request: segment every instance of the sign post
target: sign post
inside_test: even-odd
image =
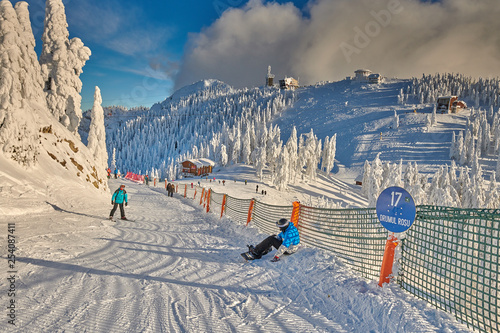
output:
[[[377,216],[382,225],[391,233],[387,240],[380,274],[379,285],[381,288],[384,283],[389,283],[392,272],[395,248],[398,244],[398,240],[394,233],[400,233],[404,232],[410,228],[414,222],[416,214],[416,208],[414,200],[406,190],[400,187],[389,187],[380,194],[377,200],[376,208]]]

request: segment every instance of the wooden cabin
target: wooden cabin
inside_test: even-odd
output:
[[[467,104],[463,101],[459,100],[457,96],[442,96],[437,99],[436,107],[436,111],[439,113],[457,113],[461,110],[467,108]]]
[[[197,159],[191,159],[181,162],[182,168],[182,174],[186,176],[198,176],[211,173],[216,163],[209,159],[203,158]]]

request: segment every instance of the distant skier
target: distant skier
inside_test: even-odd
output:
[[[114,178],[117,179],[118,174],[118,170],[119,169],[115,168],[114,173]]]
[[[147,175],[146,174],[144,180],[146,184],[146,186],[149,186],[149,176]]]
[[[168,194],[169,197],[173,197],[173,193],[175,189],[174,184],[169,183],[167,186],[167,190]]]
[[[125,185],[122,184],[114,193],[112,197],[111,204],[114,205],[113,208],[110,213],[109,219],[111,220],[118,206],[120,207],[121,219],[124,220],[128,220],[125,216],[124,207],[128,205],[128,196],[126,191],[125,190]]]
[[[271,251],[273,246],[277,251],[271,261],[274,262],[279,261],[281,256],[284,254],[291,254],[297,251],[300,241],[300,237],[297,228],[290,221],[285,218],[281,218],[276,224],[280,229],[280,234],[271,236],[268,237],[256,246],[250,245],[247,259],[251,260],[260,258]]]

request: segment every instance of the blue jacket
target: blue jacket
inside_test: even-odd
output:
[[[277,238],[283,241],[275,256],[280,257],[284,252],[290,253],[294,253],[298,248],[297,246],[300,242],[300,237],[297,229],[294,224],[290,222],[290,223],[286,230],[278,234]]]
[[[128,197],[126,191],[124,190],[117,189],[114,193],[112,197],[112,201],[113,201],[116,203],[121,204],[125,202],[128,202]]]

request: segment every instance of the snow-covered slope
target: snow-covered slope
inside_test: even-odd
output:
[[[16,327],[7,323],[7,317],[0,321],[0,331],[5,332],[195,332],[373,332],[396,333],[425,332],[470,332],[465,325],[457,322],[452,315],[428,306],[426,302],[404,292],[394,283],[379,289],[376,281],[367,281],[356,275],[340,259],[318,249],[306,247],[276,263],[270,263],[271,253],[258,262],[245,263],[239,254],[250,244],[256,244],[266,236],[253,227],[247,227],[205,212],[193,200],[180,198],[177,194],[172,198],[167,197],[163,188],[155,189],[125,181],[130,203],[126,209],[127,215],[132,221],[111,221],[103,219],[111,209],[109,203],[93,206],[88,194],[71,187],[67,192],[69,197],[82,196],[72,200],[72,208],[38,213],[36,219],[21,216],[5,218],[0,215],[0,225],[6,229],[6,223],[14,223],[17,238],[16,287]],[[245,184],[226,184],[229,194],[239,193]],[[7,290],[8,279],[0,279],[0,290]],[[116,188],[120,181],[110,180],[110,187]]]
[[[213,79],[205,79],[207,80],[202,80],[181,88],[174,92],[169,98],[171,100],[179,100],[184,98],[190,95],[196,95],[200,94],[208,97],[213,95],[214,92],[221,94],[227,94],[233,92],[234,90],[231,86],[219,80]]]

